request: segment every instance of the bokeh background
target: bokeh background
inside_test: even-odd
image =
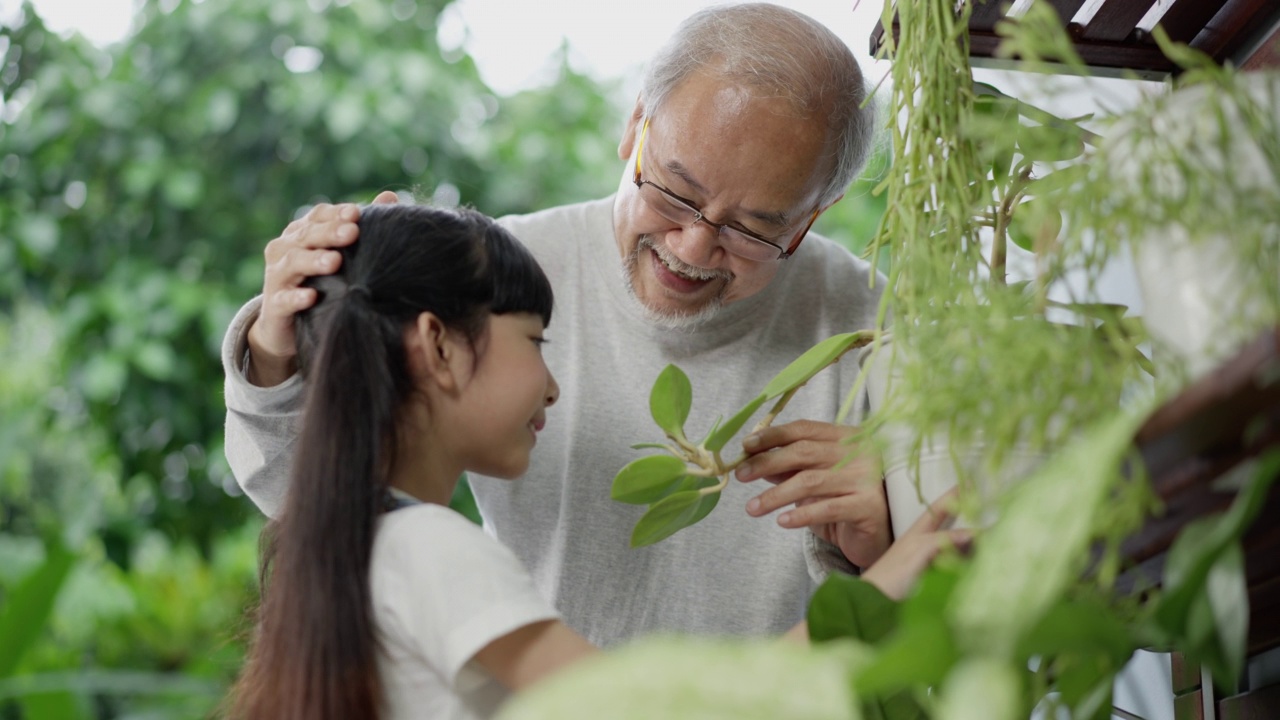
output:
[[[256,595],[257,538],[263,518],[237,488],[224,460],[220,338],[236,308],[261,288],[264,244],[316,202],[369,200],[382,189],[410,192],[427,201],[468,204],[496,215],[603,196],[615,189],[622,170],[614,152],[625,111],[634,95],[636,65],[653,49],[654,37],[635,37],[631,59],[606,72],[586,70],[571,44],[521,46],[520,17],[498,23],[488,36],[443,1],[162,0],[129,4],[126,28],[104,39],[105,21],[81,17],[80,30],[47,26],[38,6],[9,4],[0,35],[0,720],[204,717],[216,707],[242,658],[245,613]],[[824,217],[818,229],[857,250],[872,236],[883,206],[866,181]],[[468,48],[478,37],[494,37],[512,57],[528,56],[521,78],[485,80]],[[628,43],[625,22],[587,34]],[[668,16],[660,38],[692,7],[653,9]]]

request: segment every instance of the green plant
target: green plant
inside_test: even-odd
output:
[[[705,518],[715,507],[732,471],[747,458],[741,456],[728,460],[722,459],[721,450],[767,402],[776,401],[752,431],[769,426],[799,389],[820,371],[836,362],[847,353],[872,341],[874,333],[865,330],[832,336],[809,349],[770,380],[756,397],[727,420],[716,422],[703,440],[696,443],[687,438],[684,427],[692,404],[692,386],[686,374],[676,365],[668,365],[655,380],[650,396],[650,411],[655,422],[667,437],[669,443],[641,443],[632,447],[664,449],[668,454],[649,456],[633,461],[619,471],[612,483],[611,496],[616,501],[650,506],[635,526],[631,539],[632,548],[655,543]]]
[[[996,473],[1014,446],[1049,452],[1067,441],[1076,429],[1113,412],[1123,391],[1137,382],[1136,370],[1147,363],[1136,348],[1142,338],[1139,326],[1119,308],[1089,295],[1117,245],[1109,236],[1085,244],[1063,230],[1062,211],[1074,202],[1095,150],[1096,136],[1081,125],[1085,118],[1061,119],[973,80],[968,57],[968,2],[956,14],[943,3],[915,2],[886,7],[883,23],[890,28],[896,11],[900,33],[887,44],[894,63],[889,116],[903,119],[891,125],[895,169],[880,188],[888,194],[888,208],[872,248],[887,247],[892,263],[881,318],[892,316],[893,380],[885,407],[873,409],[872,428],[896,423],[910,428],[916,454],[927,437],[945,436],[953,447],[982,448],[989,472]],[[997,28],[1022,45],[1070,53],[1058,40],[1062,32],[1050,7],[1036,2],[1018,22]],[[1030,277],[1011,283],[1006,269],[1012,246],[1030,252]],[[1073,52],[1066,62],[1081,65]]]

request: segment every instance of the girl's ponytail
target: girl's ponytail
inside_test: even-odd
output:
[[[300,368],[307,381],[307,393],[285,508],[264,534],[262,597],[255,641],[232,697],[232,716],[255,720],[317,720],[376,719],[381,698],[369,572],[379,513],[383,510],[402,412],[416,391],[405,352],[403,331],[426,311],[474,343],[485,328],[489,313],[532,312],[550,319],[552,297],[548,280],[526,249],[484,215],[470,210],[391,205],[363,208],[358,242],[344,249],[340,273],[307,281],[319,293],[317,304],[296,319]]]

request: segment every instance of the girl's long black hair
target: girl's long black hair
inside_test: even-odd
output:
[[[530,311],[549,323],[554,299],[548,280],[528,250],[486,216],[471,210],[376,204],[362,209],[357,242],[342,250],[343,262],[338,274],[310,279],[320,296],[316,305],[296,318],[300,369],[308,385],[287,497],[279,517],[269,524],[263,539],[262,593],[253,645],[230,702],[234,717],[257,720],[377,718],[382,697],[376,662],[377,647],[369,581],[370,563],[378,516],[383,511],[401,412],[415,391],[403,343],[403,330],[423,312],[435,313],[447,327],[460,331],[475,345],[491,314]]]

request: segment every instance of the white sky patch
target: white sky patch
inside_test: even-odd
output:
[[[633,81],[641,66],[685,17],[701,7],[717,3],[704,0],[647,0],[643,5],[617,0],[548,0],[537,3],[515,3],[508,0],[457,0],[452,6],[444,34],[454,46],[464,31],[463,45],[476,61],[486,83],[499,94],[507,95],[544,82],[549,64],[563,41],[569,42],[571,66],[599,80],[625,78]],[[882,7],[881,0],[774,0],[777,4],[796,9],[823,23],[847,43],[874,82],[887,71],[887,63],[872,63],[869,51],[869,39]]]
[[[32,4],[49,29],[60,34],[78,31],[94,44],[102,46],[116,42],[126,37],[130,31],[134,14],[133,0],[34,0]],[[22,0],[0,0],[0,24],[9,25],[21,11]]]

